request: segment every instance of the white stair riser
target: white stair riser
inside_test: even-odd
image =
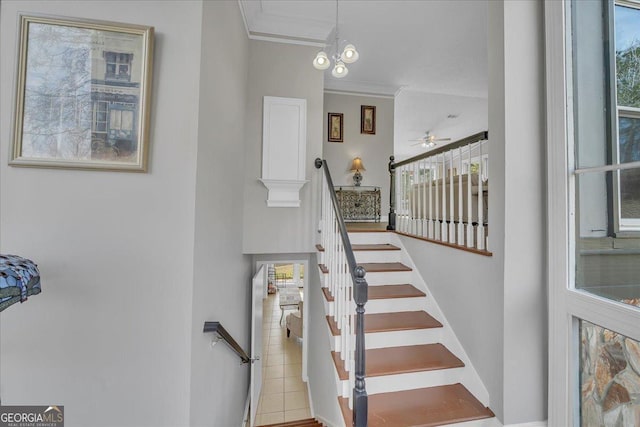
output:
[[[425,297],[416,297],[414,298],[400,298],[369,300],[365,306],[365,313],[369,314],[378,313],[400,312],[411,311],[419,311],[424,309],[425,303]]]
[[[388,250],[384,251],[379,250],[375,251],[356,251],[354,252],[357,264],[366,263],[372,263],[395,262],[401,262],[402,252],[398,250]]]
[[[373,273],[368,271],[365,276],[367,283],[373,286],[377,285],[400,284],[408,284],[412,283],[413,271],[401,271],[397,272],[379,272]]]
[[[428,329],[420,329],[400,331],[369,333],[365,334],[365,349],[390,347],[437,343],[441,341],[442,333],[442,328],[432,328]]]
[[[365,334],[365,349],[393,347],[396,346],[405,346],[438,343],[442,341],[443,328],[430,328],[428,329],[420,329],[400,331],[369,333]],[[331,335],[330,346],[332,351],[341,352],[341,339],[339,335],[335,336]]]
[[[463,372],[464,368],[453,368],[449,369],[445,369],[398,374],[372,377],[365,378],[366,390],[368,395],[389,392],[409,390],[437,386],[452,384],[462,382]],[[348,390],[348,380],[343,380],[343,389]]]
[[[502,423],[494,417],[495,418],[491,418],[471,421],[460,423],[449,424],[448,427],[503,427]]]
[[[365,306],[365,314],[416,311],[423,310],[425,305],[425,297],[417,297],[413,298],[403,298],[381,299],[370,299]],[[332,315],[332,310],[334,306],[335,302],[329,302],[323,297],[325,312],[328,315]],[[355,303],[354,305],[354,313],[355,311]]]
[[[389,243],[389,235],[393,233],[381,232],[368,233],[358,232],[352,232],[348,233],[351,244],[382,244]]]

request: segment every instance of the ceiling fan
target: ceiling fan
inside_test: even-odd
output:
[[[421,145],[425,148],[430,148],[435,146],[437,142],[446,141],[450,141],[452,138],[436,138],[436,136],[431,134],[430,131],[426,131],[424,136],[420,138],[409,141],[419,141],[411,146]]]

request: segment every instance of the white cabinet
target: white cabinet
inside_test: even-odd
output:
[[[306,99],[274,97],[264,96],[263,127],[262,182],[268,190],[267,205],[271,207],[300,207],[299,191],[306,182],[306,119]]]

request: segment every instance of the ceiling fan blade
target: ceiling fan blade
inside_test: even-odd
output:
[[[414,144],[411,144],[411,146],[422,145],[426,142],[423,141],[421,141]]]
[[[424,138],[421,138],[417,139],[413,139],[409,140],[410,142],[417,141],[425,141],[425,140]]]

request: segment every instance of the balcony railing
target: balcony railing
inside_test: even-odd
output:
[[[389,165],[391,181],[391,204],[388,229],[404,234],[447,245],[467,249],[488,255],[488,163],[488,132],[481,132],[430,152],[395,163],[392,155]]]

